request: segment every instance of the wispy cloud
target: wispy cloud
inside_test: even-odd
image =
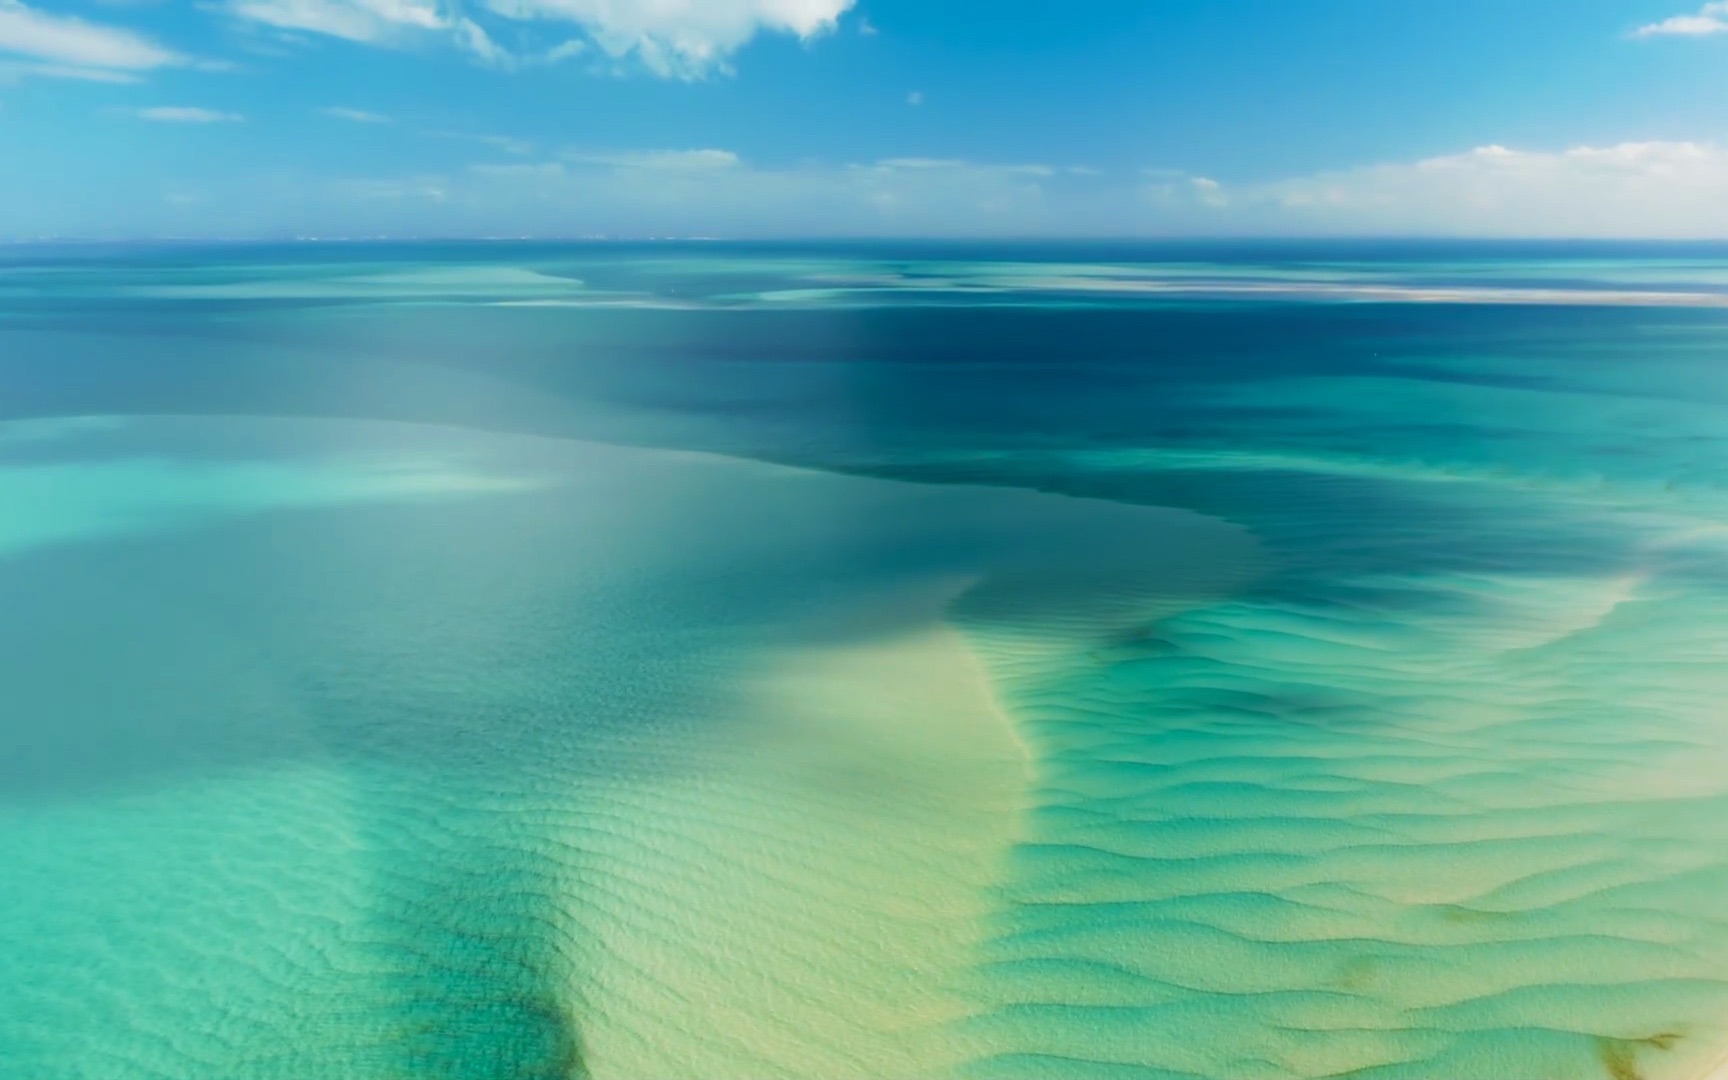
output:
[[[1010,165],[913,158],[851,164],[758,165],[728,150],[712,149],[570,150],[546,161],[477,164],[449,179],[447,213],[489,223],[479,231],[529,234],[551,227],[562,234],[693,235],[908,234],[978,235],[1008,229],[1015,232],[1100,231],[1105,222],[1118,229],[1133,204],[1125,192],[1108,205],[1069,189],[1092,182],[1043,165]]]
[[[947,169],[963,167],[966,163],[958,159],[944,159],[915,157],[885,158],[874,163],[876,167],[890,169],[911,169],[915,170],[934,169]]]
[[[394,122],[391,117],[374,112],[348,107],[332,106],[318,110],[323,114],[330,117],[363,124],[384,124]]]
[[[567,173],[564,165],[559,162],[541,162],[537,163],[477,163],[469,166],[469,171],[477,175],[505,177],[562,177]]]
[[[73,16],[45,13],[15,0],[0,0],[0,54],[25,58],[24,62],[7,62],[3,69],[15,76],[30,75],[114,82],[136,81],[139,72],[192,62],[186,57],[131,29],[87,21]]]
[[[414,172],[346,181],[303,176],[277,190],[237,186],[210,189],[197,217],[212,230],[280,229],[289,220],[298,231],[321,234],[806,236],[810,235],[1077,236],[1188,235],[1338,235],[1728,238],[1728,145],[1697,141],[1653,141],[1534,150],[1494,144],[1417,160],[1395,161],[1252,182],[1170,168],[1130,170],[911,157],[855,162],[758,162],[721,148],[571,148],[559,152],[502,139],[515,154],[488,153],[488,140],[469,134],[470,166],[435,175]],[[89,213],[83,201],[67,210],[75,223]],[[43,231],[40,214],[26,220],[33,233]]]
[[[322,34],[359,42],[379,42],[408,30],[444,30],[450,25],[434,0],[229,0],[228,10],[238,17],[283,29]]]
[[[1728,32],[1728,0],[1713,0],[1701,7],[1696,13],[1677,15],[1658,22],[1642,26],[1633,32],[1633,37],[1644,38],[1659,36],[1704,36]]]
[[[486,64],[513,67],[517,59],[495,42],[479,24],[440,0],[227,0],[226,9],[232,17],[289,32],[318,34],[370,45],[401,45],[429,37],[442,38]]]
[[[1728,237],[1728,147],[1688,141],[1647,141],[1599,147],[1580,146],[1558,151],[1522,150],[1494,145],[1407,163],[1391,163],[1243,186],[1191,184],[1193,200],[1203,204],[1220,199],[1230,207],[1225,221],[1242,230],[1414,235],[1628,237]]]
[[[470,132],[442,129],[421,129],[420,133],[428,137],[465,141],[478,143],[509,154],[524,156],[534,153],[536,148],[533,143],[513,136]]]
[[[401,202],[442,203],[448,198],[447,181],[442,177],[433,175],[393,179],[359,179],[339,181],[334,188],[344,198]]]
[[[158,106],[139,109],[136,114],[142,119],[153,122],[166,123],[187,123],[198,124],[242,122],[245,118],[237,113],[214,110],[200,107],[182,106]]]
[[[834,29],[840,17],[854,6],[854,0],[485,0],[492,13],[516,20],[548,20],[572,23],[580,27],[605,53],[616,59],[635,57],[650,71],[661,76],[694,79],[727,68],[730,56],[760,33],[789,33],[805,40]]]
[[[487,65],[508,70],[552,65],[596,50],[615,61],[634,60],[657,75],[695,79],[726,67],[730,56],[760,32],[789,33],[806,39],[831,29],[856,0],[473,0],[465,5],[444,0],[223,0],[226,11],[235,18],[292,33],[317,34],[370,45],[395,46],[430,39],[443,41]],[[506,48],[486,26],[500,23],[562,23],[576,28],[515,48]],[[519,27],[511,36],[520,37],[525,31]]]
[[[521,65],[525,60],[501,46],[476,22],[465,17],[457,17],[450,24],[450,28],[459,47],[484,63],[506,68]]]
[[[1223,186],[1219,181],[1203,176],[1189,177],[1189,184],[1199,202],[1209,207],[1222,207],[1228,205],[1229,199],[1223,190]]]
[[[11,61],[0,59],[0,84],[9,84],[33,77],[70,79],[82,81],[121,84],[134,84],[141,81],[138,75],[131,72],[63,65]]]
[[[602,152],[570,151],[562,155],[564,161],[574,164],[636,170],[663,170],[681,172],[702,171],[733,168],[741,163],[735,152],[717,149],[694,149],[690,150],[659,150]]]
[[[468,135],[457,134],[457,138],[469,138],[506,153],[521,155],[534,153],[534,145],[526,140],[511,136],[490,134]]]

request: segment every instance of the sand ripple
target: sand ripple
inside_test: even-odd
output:
[[[1036,750],[1037,809],[1013,858],[1009,896],[974,987],[990,1007],[972,1026],[999,1050],[966,1069],[975,1077],[1303,1078],[1344,1075],[1389,1080],[1702,1077],[1720,1060],[1728,1029],[1728,735],[1720,720],[1720,657],[1728,645],[1718,592],[1696,576],[1716,533],[1651,515],[1635,493],[1577,495],[1515,477],[1402,479],[1454,527],[1444,534],[1419,515],[1363,514],[1373,541],[1351,545],[1331,516],[1340,500],[1388,488],[1376,476],[1285,472],[1283,500],[1254,500],[1256,523],[1288,557],[1261,586],[1232,600],[1170,615],[1147,636],[1060,658],[984,627],[968,627]],[[1621,559],[1569,571],[1557,537],[1616,536]],[[1219,485],[1262,482],[1218,463]],[[1459,566],[1433,567],[1441,535]],[[1423,571],[1400,573],[1394,565],[1400,545]],[[1546,550],[1555,570],[1525,570]],[[1500,549],[1499,569],[1477,552]]]

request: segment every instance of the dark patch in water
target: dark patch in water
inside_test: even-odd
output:
[[[1640,1039],[1620,1039],[1601,1037],[1597,1039],[1599,1057],[1612,1080],[1646,1080],[1646,1075],[1640,1068],[1637,1061],[1640,1050],[1649,1048],[1661,1051],[1670,1051],[1682,1036],[1674,1032],[1665,1032]]]

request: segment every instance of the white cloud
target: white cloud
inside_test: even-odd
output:
[[[516,57],[493,40],[479,24],[466,17],[459,17],[454,20],[451,26],[457,44],[462,48],[483,62],[502,67],[514,66],[517,61]]]
[[[466,175],[449,180],[450,208],[485,218],[490,225],[475,230],[530,234],[551,228],[564,234],[697,235],[985,234],[1000,229],[1062,232],[1077,216],[1057,225],[1066,208],[1045,189],[1058,172],[1045,166],[983,164],[956,160],[905,158],[862,164],[759,166],[721,149],[674,150],[569,151],[553,161],[471,165]],[[1098,222],[1121,220],[1122,206],[1066,207],[1084,213],[1099,211],[1087,231],[1098,232]]]
[[[200,107],[178,106],[160,106],[140,109],[136,112],[140,118],[148,121],[166,123],[194,123],[198,124],[236,122],[242,122],[244,117],[237,113],[220,111]]]
[[[1728,0],[1713,0],[1701,7],[1695,14],[1678,15],[1638,28],[1633,36],[1641,38],[1657,36],[1703,36],[1728,32]]]
[[[362,124],[383,124],[393,122],[391,117],[382,114],[354,108],[333,106],[319,110],[325,115],[334,118]]]
[[[924,92],[915,90],[908,93],[906,101],[908,105],[916,107],[921,105],[924,100]]]
[[[1190,185],[1199,201],[1204,205],[1211,207],[1223,207],[1229,204],[1229,198],[1223,191],[1222,186],[1219,181],[1203,176],[1193,176],[1189,180]]]
[[[469,170],[477,175],[507,177],[562,177],[567,173],[564,165],[558,162],[543,162],[539,163],[479,163],[470,165]]]
[[[513,136],[470,132],[444,129],[422,129],[421,133],[430,137],[476,142],[506,153],[525,156],[534,153],[535,147],[533,143]]]
[[[425,235],[1033,236],[1268,235],[1728,238],[1728,145],[1674,140],[1536,151],[1495,145],[1419,160],[1385,163],[1252,183],[1165,168],[1137,171],[913,157],[854,163],[760,164],[719,148],[571,149],[557,154],[505,137],[464,135],[476,164],[441,175],[385,176],[338,181],[302,175],[273,188],[235,184],[208,191],[199,224],[216,234]],[[88,227],[91,204],[123,204],[123,198],[69,201],[52,216],[0,205],[0,222],[28,234]],[[111,179],[117,196],[125,191],[126,178]]]
[[[137,81],[136,73],[189,62],[187,58],[132,30],[96,23],[71,16],[46,13],[27,6],[17,0],[0,0],[0,53],[23,57],[33,62],[0,65],[0,75],[57,77],[114,82]]]
[[[418,31],[449,30],[453,25],[441,14],[436,0],[229,0],[228,10],[238,17],[286,30],[313,32],[360,42],[382,42],[407,32]]]
[[[440,38],[488,65],[509,69],[558,63],[597,47],[614,60],[633,58],[661,76],[695,78],[726,68],[730,56],[759,33],[786,33],[805,39],[832,29],[856,0],[225,0],[225,9],[234,17],[289,32],[314,33],[373,45],[402,45],[426,38]],[[481,15],[521,22],[572,23],[582,36],[511,50],[501,45],[481,21]]]
[[[877,168],[906,170],[945,169],[962,167],[966,163],[958,159],[942,159],[915,157],[883,159],[875,163]]]
[[[573,151],[563,155],[565,161],[582,165],[601,166],[618,169],[655,170],[686,172],[733,168],[740,163],[738,156],[730,151],[715,149],[697,149],[693,150],[659,150],[600,153]]]
[[[1277,231],[1492,236],[1631,237],[1728,237],[1728,148],[1700,142],[1652,141],[1601,147],[1581,146],[1562,151],[1525,151],[1494,145],[1409,163],[1383,164],[1237,188],[1221,185],[1211,191],[1241,210],[1236,225]]]
[[[471,135],[456,134],[457,138],[471,138],[486,145],[510,154],[526,155],[534,152],[533,144],[521,139],[511,136],[487,134]]]
[[[444,178],[436,176],[417,176],[403,179],[351,180],[338,182],[336,189],[342,197],[371,201],[380,200],[399,202],[443,203],[449,196]]]
[[[587,42],[578,38],[572,38],[548,50],[540,58],[545,63],[552,64],[557,63],[569,58],[586,53],[590,47]]]
[[[511,162],[476,156],[474,164],[440,174],[373,175],[320,181],[308,176],[267,189],[254,182],[213,192],[199,211],[200,227],[228,235],[659,236],[965,235],[1102,232],[1118,229],[1134,207],[1123,191],[1113,205],[1094,204],[1065,189],[1075,178],[1031,176],[1016,166],[962,162],[926,167],[834,163],[756,164],[724,148],[660,148],[617,150],[578,149]]]
[[[58,78],[118,84],[133,84],[141,81],[139,77],[131,72],[53,64],[23,63],[0,60],[0,84],[10,84],[32,77]]]
[[[731,55],[761,32],[789,33],[805,39],[834,28],[840,16],[852,8],[855,0],[485,0],[493,13],[516,20],[556,20],[578,24],[607,54],[615,58],[636,57],[650,70],[663,76],[695,78],[724,68]]]
[[[559,63],[587,51],[588,43],[582,40],[567,40],[541,48],[516,53],[499,44],[483,25],[467,14],[461,0],[226,0],[226,10],[234,17],[293,33],[315,33],[369,45],[394,46],[411,45],[417,40],[441,40],[466,53],[482,63],[508,70]]]

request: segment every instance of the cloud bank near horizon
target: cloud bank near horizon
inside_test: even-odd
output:
[[[503,160],[477,161],[455,170],[222,190],[163,201],[161,232],[183,235],[688,236],[729,237],[858,236],[1111,236],[1390,235],[1463,237],[1728,238],[1728,148],[1711,143],[1652,141],[1541,152],[1490,145],[1452,154],[1260,182],[1236,183],[1160,169],[1125,176],[1083,166],[905,158],[837,165],[764,166],[720,148],[534,152],[518,143]],[[209,122],[239,118],[199,109],[159,109],[148,119]]]

